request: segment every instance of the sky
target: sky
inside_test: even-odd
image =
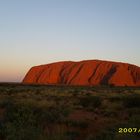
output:
[[[90,59],[97,59],[130,63],[140,66],[140,0],[0,0],[0,82],[21,82],[29,69],[33,66],[50,63],[58,61],[78,61]]]

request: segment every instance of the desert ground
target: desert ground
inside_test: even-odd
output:
[[[0,140],[139,140],[140,138],[140,88],[128,87],[100,86],[96,87],[86,86],[61,86],[51,85],[27,85],[23,84],[1,83],[0,86]]]

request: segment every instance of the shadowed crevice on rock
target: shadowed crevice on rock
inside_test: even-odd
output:
[[[108,72],[103,78],[100,83],[102,85],[110,85],[109,81],[110,79],[116,71],[117,67],[116,69],[116,66],[112,66],[112,67]],[[113,85],[112,83],[111,85]]]
[[[71,83],[77,76],[81,70],[83,66],[83,64],[80,64],[80,65],[77,70],[73,77],[72,78],[68,83],[68,84],[72,84]]]
[[[101,63],[97,64],[97,65],[95,69],[92,74],[88,80],[89,84],[92,84],[91,81],[94,76],[95,76],[96,72],[99,67]]]

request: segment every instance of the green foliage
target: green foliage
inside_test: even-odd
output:
[[[129,108],[140,107],[140,95],[136,94],[134,95],[130,95],[126,96],[124,100],[123,99],[124,106]]]
[[[31,104],[20,104],[10,103],[8,104],[6,100],[6,111],[4,123],[0,123],[1,124],[0,131],[1,136],[5,137],[8,140],[32,140],[30,139],[38,140],[42,137],[44,137],[43,124],[45,124],[57,122],[61,120],[66,116],[67,116],[68,112],[67,108],[66,108],[59,106],[55,106],[48,108],[40,108]],[[50,137],[52,137],[51,135]]]
[[[140,138],[139,134],[129,135],[120,135],[117,131],[119,127],[135,127],[139,128],[140,120],[140,96],[138,88],[122,87],[111,87],[103,86],[97,87],[63,86],[23,85],[16,85],[0,85],[0,140],[74,140],[78,139],[85,140],[125,140],[136,139]],[[97,133],[94,133],[93,130],[97,130]]]
[[[102,99],[98,96],[86,96],[81,98],[80,99],[80,105],[82,105],[84,107],[90,107],[93,108],[91,107],[95,108],[99,107],[101,104]]]
[[[86,128],[88,127],[88,122],[84,121],[80,121],[72,120],[68,120],[64,122],[67,126],[75,127]]]
[[[87,140],[115,140],[114,137],[115,137],[115,133],[111,130],[106,130],[104,131],[99,134],[98,133],[95,137],[93,134],[88,135],[86,139]]]
[[[43,132],[36,119],[36,115],[32,106],[28,105],[19,105],[12,103],[5,109],[8,111],[6,111],[4,123],[2,128],[3,130],[3,134],[6,138],[8,140],[32,140],[30,139],[38,140],[41,134],[42,136]]]
[[[65,135],[67,136],[67,140],[75,140],[76,137],[79,136],[79,132],[77,131],[67,131]]]

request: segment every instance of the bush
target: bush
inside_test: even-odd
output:
[[[100,97],[96,96],[88,96],[80,98],[80,105],[82,105],[84,107],[92,107],[96,108],[100,106],[101,105],[101,101],[102,101]]]
[[[55,106],[57,105],[46,108],[45,107],[43,108],[44,107],[39,108],[35,111],[38,111],[36,112],[38,120],[43,123],[44,122],[51,123],[60,122],[70,113],[71,109],[70,107],[64,106],[66,107],[62,106]]]
[[[77,131],[67,131],[65,135],[67,136],[67,140],[75,140],[75,138],[79,136],[79,132]]]
[[[47,124],[52,124],[56,122],[62,121],[69,113],[70,112],[70,108],[67,106],[65,106],[65,107],[61,105],[59,106],[43,107],[39,107],[38,105],[31,102],[21,103],[14,103],[11,101],[6,100],[1,103],[1,107],[4,107],[6,111],[5,111],[4,115],[4,119],[2,122],[0,119],[0,138],[3,139],[5,138],[7,140],[32,140],[30,139],[37,140],[44,139],[44,136],[46,139],[46,135],[44,133],[44,128],[45,128]],[[50,140],[52,136],[49,136],[48,139],[50,138]]]
[[[100,135],[94,136],[91,134],[85,139],[87,140],[116,140],[114,139],[115,135],[113,132],[109,131],[103,131],[105,132],[101,132]]]
[[[124,106],[129,108],[140,107],[140,95],[129,95],[125,97],[123,101]]]
[[[68,120],[64,122],[66,123],[65,124],[68,126],[75,127],[83,128],[87,128],[88,126],[88,122],[84,121],[80,121],[72,120]]]
[[[6,110],[5,118],[5,122],[2,128],[5,134],[4,134],[7,140],[32,140],[30,139],[38,140],[41,134],[42,136],[43,132],[37,121],[35,111],[33,107],[29,105],[20,105],[12,104],[6,108],[7,112]]]

